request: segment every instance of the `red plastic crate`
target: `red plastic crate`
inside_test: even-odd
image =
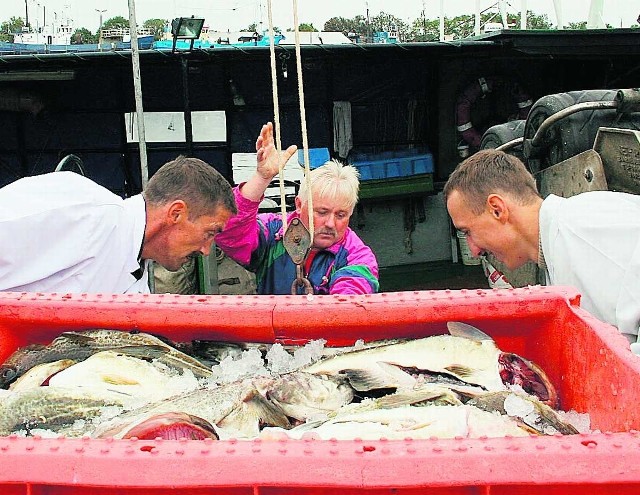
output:
[[[540,364],[558,388],[563,409],[590,413],[592,427],[604,433],[546,437],[380,441],[330,441],[308,440],[266,441],[169,441],[58,439],[0,437],[0,494],[56,495],[79,494],[222,494],[307,495],[319,493],[416,494],[640,494],[640,434],[640,359],[630,353],[625,337],[579,308],[579,295],[571,288],[532,287],[523,289],[404,292],[359,296],[283,296],[73,295],[0,293],[0,359],[4,360],[18,347],[34,341],[46,343],[66,329],[112,328],[156,332],[178,341],[195,338],[292,343],[324,338],[334,345],[351,345],[357,339],[373,340],[396,337],[419,337],[446,332],[446,321],[466,321],[491,334],[503,350],[518,353]]]

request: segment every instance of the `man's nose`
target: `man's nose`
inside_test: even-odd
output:
[[[206,242],[199,250],[199,252],[206,256],[208,256],[211,250],[212,245],[214,241],[213,239],[211,240]]]
[[[475,243],[471,237],[467,236],[466,239],[468,245],[471,252],[474,257],[477,257],[481,255],[484,251],[484,250],[478,247]]]
[[[328,215],[325,225],[331,228],[334,228],[335,226],[336,220],[334,215]]]

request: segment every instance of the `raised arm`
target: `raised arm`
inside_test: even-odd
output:
[[[296,146],[292,145],[282,152],[279,159],[277,150],[274,143],[273,130],[273,124],[270,122],[263,126],[256,142],[257,160],[257,166],[256,171],[248,181],[241,187],[241,193],[243,197],[252,201],[261,201],[265,191],[275,176],[279,173],[281,163],[283,170],[286,163],[297,150]]]

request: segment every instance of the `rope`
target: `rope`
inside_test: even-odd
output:
[[[268,0],[268,16],[270,43],[270,56],[271,66],[272,88],[274,111],[274,119],[275,135],[277,155],[280,159],[282,151],[280,126],[279,105],[276,66],[275,47],[272,10],[272,1]],[[279,183],[282,224],[283,232],[287,231],[287,223],[286,200],[284,180],[284,163],[279,163]]]
[[[299,25],[298,14],[298,4],[297,0],[293,0],[295,39],[296,62],[298,83],[298,88],[300,109],[302,137],[305,171],[305,179],[307,188],[309,223],[309,231],[312,241],[314,238],[313,206],[312,200],[312,196],[310,180],[310,161],[308,147],[306,116],[304,100],[304,95],[301,58]]]

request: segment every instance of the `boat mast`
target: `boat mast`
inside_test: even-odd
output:
[[[25,0],[25,27],[29,28],[30,25],[29,24],[28,5],[28,0]]]
[[[588,18],[587,25],[586,27],[589,29],[603,29],[607,27],[603,19],[603,8],[604,0],[591,0]]]
[[[556,13],[557,29],[563,29],[564,27],[562,15],[562,0],[553,0],[555,12]]]

